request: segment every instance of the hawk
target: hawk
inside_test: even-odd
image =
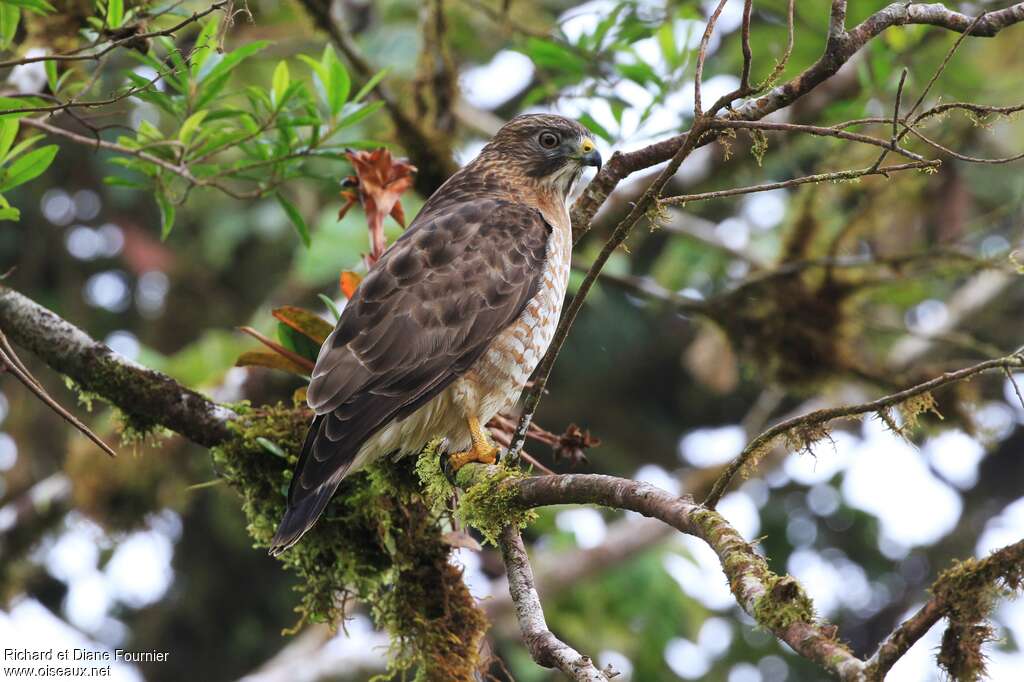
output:
[[[314,413],[290,486],[286,511],[271,545],[274,556],[292,546],[313,526],[346,475],[383,456],[419,453],[432,438],[445,436],[453,470],[471,461],[494,463],[498,452],[483,425],[502,409],[514,403],[550,343],[559,315],[569,275],[572,239],[567,201],[585,166],[601,166],[601,158],[586,128],[569,119],[552,115],[520,115],[503,126],[472,162],[457,172],[430,197],[405,233],[387,250],[358,287],[319,352],[308,391],[308,402]]]

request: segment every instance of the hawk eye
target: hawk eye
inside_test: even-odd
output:
[[[540,134],[538,139],[541,146],[547,149],[552,149],[558,146],[559,142],[559,137],[554,133],[549,131],[545,131]]]

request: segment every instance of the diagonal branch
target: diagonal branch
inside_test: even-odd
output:
[[[735,476],[747,465],[779,439],[795,432],[810,434],[820,433],[823,426],[832,420],[874,413],[885,415],[889,409],[949,384],[958,382],[988,371],[1024,367],[1024,347],[1009,355],[985,361],[966,368],[944,374],[899,392],[862,404],[821,409],[783,421],[766,430],[752,440],[730,464],[716,482],[704,503],[708,508],[714,508]]]
[[[69,377],[84,390],[98,394],[128,414],[161,424],[204,446],[215,445],[232,437],[227,424],[236,416],[232,411],[181,385],[165,374],[144,367],[118,354],[49,310],[9,288],[0,285],[0,329],[17,344],[33,353],[55,370]]]

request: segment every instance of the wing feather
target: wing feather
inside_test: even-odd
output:
[[[405,418],[466,372],[503,329],[514,322],[540,287],[550,227],[537,210],[522,204],[487,198],[446,205],[441,209],[422,214],[385,254],[359,286],[320,351],[308,391],[308,402],[316,413],[289,490],[288,511],[275,539],[273,552],[281,551],[295,542],[314,523],[334,492],[367,439],[392,421]]]

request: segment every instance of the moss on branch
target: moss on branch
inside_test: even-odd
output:
[[[441,541],[440,515],[423,498],[411,458],[397,462],[387,462],[346,478],[320,520],[299,543],[280,557],[285,566],[298,576],[300,625],[305,622],[340,622],[347,599],[354,597],[368,605],[377,624],[392,635],[390,672],[414,672],[418,681],[470,680],[479,663],[479,646],[486,629],[486,620],[462,580],[461,571],[449,562],[450,548]],[[285,508],[289,480],[311,415],[306,408],[280,405],[256,408],[238,406],[239,418],[230,425],[236,437],[213,449],[214,462],[220,474],[241,493],[249,531],[256,547],[267,548]]]

